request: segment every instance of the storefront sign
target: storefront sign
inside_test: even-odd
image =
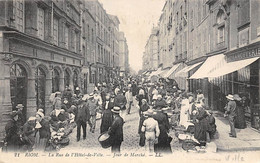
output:
[[[255,57],[259,57],[260,55],[260,47],[256,47],[258,48],[254,48],[243,50],[240,52],[239,51],[235,53],[231,54],[227,56],[227,61],[229,62],[241,60]]]

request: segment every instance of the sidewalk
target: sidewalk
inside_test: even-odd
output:
[[[218,151],[251,151],[260,150],[260,133],[256,131],[249,127],[244,129],[236,129],[237,134],[237,138],[235,138],[229,137],[230,128],[228,120],[222,116],[218,115],[215,115],[217,128],[217,138],[213,141],[216,143]]]

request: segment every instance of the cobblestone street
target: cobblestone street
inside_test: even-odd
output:
[[[126,122],[124,125],[124,141],[122,142],[121,149],[122,153],[126,152],[130,152],[141,153],[145,152],[145,148],[139,146],[139,137],[138,130],[139,120],[138,109],[134,106],[138,105],[136,101],[134,101],[134,105],[131,110],[131,114],[127,115],[126,118]],[[102,148],[98,141],[98,138],[100,134],[100,129],[99,131],[101,121],[99,118],[97,121],[95,133],[91,133],[89,130],[89,126],[87,126],[87,139],[85,140],[81,139],[78,143],[76,140],[76,127],[73,131],[69,136],[70,140],[70,144],[64,148],[61,149],[61,151],[66,150],[75,150],[80,151],[81,149],[88,152],[88,151],[93,152],[93,151],[97,152],[104,153],[110,152],[110,148],[106,149]],[[177,138],[175,137],[173,132],[169,134],[173,137],[172,146],[172,150],[174,151],[178,151],[182,150],[180,145],[178,142]]]
[[[140,147],[139,145],[139,141],[138,128],[139,120],[138,109],[134,106],[136,106],[136,102],[135,102],[130,114],[126,116],[126,122],[124,125],[124,140],[121,146],[122,153],[123,152],[128,152],[132,151],[139,152],[144,152],[144,147]],[[78,149],[81,149],[85,151],[89,151],[94,152],[92,151],[99,152],[110,152],[110,148],[106,149],[102,148],[98,141],[98,138],[100,134],[100,129],[101,119],[98,119],[96,124],[96,128],[95,133],[91,133],[89,130],[89,126],[87,126],[87,139],[85,140],[81,139],[78,143],[76,140],[76,127],[73,131],[69,136],[70,140],[70,144],[66,147],[60,150],[74,150],[81,151]]]

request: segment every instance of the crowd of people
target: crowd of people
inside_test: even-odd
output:
[[[46,116],[43,109],[38,109],[34,117],[30,117],[25,124],[21,117],[23,107],[21,103],[17,105],[17,110],[12,112],[12,119],[6,126],[6,136],[5,140],[8,150],[23,150],[27,151],[38,150],[46,151],[47,150],[55,150],[69,143],[68,135],[72,132],[73,128],[77,127],[77,141],[80,141],[83,132],[83,141],[87,136],[86,132],[88,123],[90,132],[94,133],[96,130],[97,113],[101,113],[101,119],[100,134],[109,133],[111,140],[111,148],[112,152],[120,152],[121,143],[123,142],[123,126],[126,122],[126,116],[131,113],[134,99],[136,99],[140,117],[138,131],[137,131],[140,136],[139,146],[145,146],[146,151],[158,153],[172,153],[171,144],[172,138],[169,134],[170,130],[178,126],[187,129],[191,126],[194,126],[194,136],[199,142],[204,143],[208,140],[213,138],[216,131],[215,119],[211,111],[207,111],[205,106],[204,95],[200,89],[195,93],[188,92],[179,89],[176,84],[170,87],[163,82],[145,83],[133,78],[117,83],[100,83],[95,87],[94,91],[88,94],[82,94],[77,87],[74,92],[68,87],[62,92],[53,93],[50,98],[53,109],[50,114]]]

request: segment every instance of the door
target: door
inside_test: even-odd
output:
[[[57,69],[54,69],[52,76],[52,91],[53,93],[59,91],[60,79],[60,75]]]
[[[10,88],[11,96],[12,110],[17,110],[16,108],[17,104],[21,104],[24,106],[23,113],[23,118],[26,119],[26,113],[27,107],[26,109],[27,103],[27,82],[28,78],[27,73],[25,69],[22,65],[18,64],[15,64],[11,66],[10,75]]]
[[[37,68],[36,72],[35,83],[36,99],[37,108],[39,109],[40,108],[44,110],[45,110],[45,92],[46,86],[45,88],[46,84],[46,75],[43,69],[39,67],[40,68]]]
[[[70,86],[70,75],[68,71],[69,70],[65,70],[64,79],[64,83],[65,87],[68,86]]]

